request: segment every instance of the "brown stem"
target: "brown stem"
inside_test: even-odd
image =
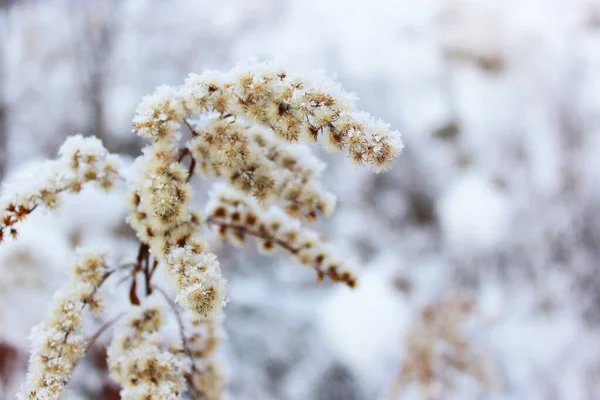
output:
[[[140,301],[137,295],[137,281],[136,276],[138,272],[142,272],[144,277],[146,295],[150,295],[152,293],[151,284],[151,279],[149,261],[149,246],[144,243],[140,243],[136,260],[137,261],[133,264],[133,268],[131,272],[131,277],[132,281],[129,293],[130,302],[134,305],[139,305]]]
[[[178,162],[181,162],[186,156],[190,155],[190,150],[186,147],[179,149]]]
[[[149,252],[149,246],[143,243],[142,248],[143,246],[142,270],[144,275],[145,281],[145,288],[147,297],[152,293],[151,282],[150,264],[149,257],[150,257]]]
[[[142,268],[142,264],[147,255],[149,249],[147,245],[143,243],[140,243],[140,246],[138,250],[138,254],[136,260],[137,260],[136,269],[140,269]]]
[[[233,229],[242,232],[251,236],[257,237],[267,241],[270,241],[278,245],[293,254],[298,253],[299,249],[295,248],[287,242],[274,236],[268,235],[267,233],[242,225],[238,224],[219,221],[212,217],[205,219],[208,223],[221,226],[229,229]]]
[[[214,217],[208,217],[205,221],[210,224],[216,225],[222,228],[234,230],[244,235],[250,235],[276,244],[289,252],[293,255],[296,255],[300,250],[292,245],[288,242],[273,235],[268,234],[264,229],[255,229],[246,225],[222,221]],[[335,267],[330,266],[324,269],[322,264],[323,260],[323,256],[320,256],[320,261],[318,257],[310,264],[315,270],[317,274],[317,282],[321,282],[325,276],[329,276],[332,281],[344,283],[352,288],[356,287],[356,280],[350,273],[346,272],[339,273]]]
[[[188,174],[187,181],[188,183],[190,181],[193,175],[196,164],[196,161],[194,157],[190,154],[191,162],[190,160],[190,165],[188,170]]]
[[[151,270],[150,268],[150,272],[149,277],[151,281],[151,279],[154,274],[155,270],[156,271],[158,264],[158,260],[156,258],[153,260],[153,264]]]
[[[185,157],[189,156],[191,160],[190,163],[188,170],[188,175],[186,180],[188,183],[191,179],[193,175],[195,168],[196,164],[196,160],[195,159],[188,148],[183,148],[179,150],[178,162],[182,162]]]
[[[201,135],[197,132],[195,130],[191,125],[185,118],[184,121],[184,122],[188,129],[189,129],[192,136],[199,136]]]
[[[141,304],[136,292],[137,290],[137,283],[136,276],[137,275],[133,274],[132,281],[132,283],[130,287],[129,296],[130,303],[137,306]]]
[[[123,316],[126,314],[124,312],[117,315],[117,316],[112,319],[108,321],[95,333],[88,340],[88,342],[86,346],[86,353],[90,350],[97,340],[101,335],[101,334],[109,328]]]

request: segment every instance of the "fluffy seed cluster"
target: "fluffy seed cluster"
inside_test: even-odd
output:
[[[179,135],[179,129],[184,117],[184,111],[178,98],[176,89],[165,85],[157,87],[153,95],[144,97],[139,105],[133,121],[137,134],[143,137],[149,137],[159,139],[176,139]]]
[[[205,251],[204,243],[197,235],[200,221],[197,215],[189,211],[189,204],[191,197],[190,175],[179,161],[174,143],[170,142],[171,136],[159,139],[145,150],[141,162],[141,173],[139,178],[134,184],[134,190],[130,197],[130,211],[129,221],[136,231],[141,241],[149,244],[154,255],[168,266],[168,272],[178,291],[177,300],[183,305],[206,317],[217,312],[223,307],[225,299],[225,282],[221,275],[219,264],[215,256]]]
[[[196,172],[205,177],[221,177],[234,187],[266,204],[277,201],[292,215],[302,214],[310,219],[316,218],[317,214],[329,215],[335,207],[335,197],[321,187],[319,180],[324,165],[304,148],[283,143],[267,130],[242,124],[239,121],[228,119],[211,119],[207,124],[198,124],[194,131],[198,134],[187,144],[197,164]]]
[[[217,315],[225,304],[225,282],[220,273],[219,265],[215,255],[207,252],[196,251],[193,246],[187,245],[183,247],[179,247],[172,250],[166,259],[176,280],[176,284],[179,291],[176,300],[185,307],[196,312],[200,316],[207,318]]]
[[[181,354],[181,349],[170,348],[162,342],[159,331],[164,322],[164,316],[161,308],[153,297],[146,299],[145,305],[136,307],[131,310],[115,335],[108,349],[108,360],[111,377],[123,387],[120,393],[122,400],[145,400],[149,399],[164,400],[171,400],[180,399],[185,390],[185,375],[188,370],[188,366]]]
[[[216,351],[220,343],[222,335],[221,330],[222,321],[220,316],[209,318],[200,317],[193,313],[188,312],[185,319],[186,323],[184,330],[184,340],[187,354],[191,361],[191,370],[189,378],[191,388],[195,393],[196,397],[208,400],[218,400],[222,398],[225,392],[226,386],[225,377],[220,363],[216,356]]]
[[[449,297],[439,304],[425,307],[422,311],[420,321],[409,329],[404,348],[403,366],[395,382],[393,398],[399,398],[400,389],[415,381],[419,386],[424,397],[428,399],[442,399],[456,380],[458,374],[464,374],[470,376],[483,385],[489,387],[493,386],[493,375],[488,359],[473,349],[464,332],[465,325],[473,314],[474,306],[471,300],[458,297]]]
[[[228,72],[207,72],[201,75],[191,74],[181,88],[161,87],[152,95],[145,98],[138,108],[134,122],[135,131],[141,136],[157,139],[178,138],[179,128],[185,118],[213,111],[224,117],[231,115],[271,129],[279,137],[288,142],[294,142],[302,138],[308,141],[317,141],[322,137],[327,148],[334,150],[346,149],[352,159],[359,164],[370,164],[376,172],[385,169],[403,147],[399,133],[389,129],[389,125],[373,119],[369,114],[355,111],[354,98],[343,91],[339,85],[325,78],[304,80],[275,65],[254,63],[237,67]]]
[[[28,373],[25,384],[18,395],[18,399],[41,400],[59,399],[65,391],[66,385],[77,362],[83,358],[85,351],[85,340],[81,332],[84,306],[88,306],[92,312],[98,314],[102,311],[101,302],[98,293],[99,288],[110,273],[103,255],[90,252],[79,251],[68,282],[64,288],[55,294],[53,301],[42,324],[36,327],[32,332],[33,348],[29,361]]]
[[[5,189],[4,194],[0,201],[0,243],[6,235],[10,234],[14,239],[17,235],[16,223],[22,221],[35,209],[40,206],[55,210],[60,204],[60,193],[65,192],[78,193],[86,183],[93,182],[101,188],[108,191],[113,188],[119,178],[120,162],[117,156],[109,154],[100,140],[94,137],[84,138],[80,135],[75,135],[67,139],[59,150],[59,159],[46,162],[44,166],[36,170],[34,174],[20,179]]]
[[[249,236],[255,237],[263,250],[284,249],[300,262],[314,267],[319,281],[326,277],[354,288],[357,281],[355,276],[317,235],[303,226],[299,219],[302,215],[310,221],[333,212],[335,197],[322,188],[319,179],[324,166],[296,142],[301,139],[309,143],[319,141],[331,150],[345,150],[357,164],[368,164],[376,171],[385,170],[403,147],[399,133],[389,130],[388,125],[356,110],[353,97],[325,78],[301,79],[274,65],[254,63],[237,67],[227,73],[213,72],[190,76],[180,88],[162,86],[142,100],[134,119],[134,132],[153,141],[135,162],[128,178],[128,220],[140,241],[137,262],[128,265],[131,269],[130,301],[135,307],[112,342],[109,351],[111,376],[121,384],[123,400],[180,399],[188,387],[195,392],[191,397],[212,400],[221,399],[225,391],[224,377],[217,361],[215,350],[220,340],[221,311],[226,301],[225,283],[216,256],[208,252],[199,231],[205,226],[212,227],[224,238],[241,243]],[[101,306],[97,291],[109,274],[102,256],[81,252],[67,287],[58,293],[43,324],[34,331],[34,350],[31,356],[29,371],[20,399],[57,399],[63,392],[75,365],[85,354],[85,341],[81,334],[82,312],[86,304],[94,312],[100,312]],[[40,206],[53,209],[59,206],[61,192],[78,192],[89,182],[109,191],[124,172],[118,158],[109,154],[98,139],[75,136],[68,139],[60,150],[59,158],[25,179],[26,187],[12,186],[0,200],[0,243],[7,234],[17,237],[16,224]],[[154,290],[164,294],[178,318],[183,343],[169,346],[161,340],[162,311],[154,297]],[[220,178],[224,183],[216,188],[203,216],[191,210],[193,193],[190,181],[193,175]],[[151,281],[157,266],[165,266],[177,292],[176,301],[187,310],[182,321],[177,307],[163,290]],[[144,274],[147,298],[142,301],[136,295],[137,274]],[[191,139],[180,144],[182,124],[191,132]]]
[[[219,235],[235,244],[243,244],[247,237],[253,237],[258,241],[259,249],[268,253],[277,248],[283,248],[302,264],[311,266],[316,270],[319,281],[327,276],[333,281],[342,282],[351,287],[356,286],[357,280],[352,268],[344,264],[331,247],[323,243],[317,234],[305,227],[296,219],[290,217],[276,207],[265,209],[261,208],[258,203],[232,188],[225,185],[216,185],[211,194],[211,200],[206,207],[207,223],[212,224]]]
[[[216,314],[224,302],[224,284],[216,258],[205,252],[202,243],[196,236],[198,217],[189,211],[191,192],[189,181],[194,171],[203,176],[223,178],[241,192],[260,201],[264,209],[270,200],[277,199],[291,216],[302,214],[312,221],[319,214],[329,214],[335,206],[334,197],[320,187],[318,180],[322,167],[315,159],[287,145],[300,139],[310,142],[322,141],[330,149],[347,151],[351,159],[360,164],[370,164],[375,171],[385,169],[403,147],[399,133],[390,130],[388,125],[356,110],[353,97],[343,91],[340,86],[323,77],[307,80],[291,75],[278,66],[254,63],[237,67],[226,73],[212,72],[190,76],[180,88],[161,86],[151,95],[144,98],[137,110],[134,120],[134,130],[138,135],[155,140],[144,152],[140,177],[135,182],[130,204],[131,208],[130,222],[142,242],[149,244],[153,253],[168,265],[171,276],[178,289],[178,301],[204,317]],[[320,279],[326,277],[354,286],[357,280],[352,273],[343,269],[340,262],[327,247],[320,245],[317,236],[284,215],[274,212],[262,213],[258,207],[242,201],[243,197],[236,194],[235,199],[212,211],[210,223],[217,224],[221,232],[233,232],[232,238],[241,239],[255,229],[265,250],[278,245],[287,249],[302,263],[313,265]],[[180,150],[181,128],[185,123],[193,138]],[[243,212],[255,226],[243,225],[234,218]],[[219,211],[230,206],[241,209],[221,216]],[[187,155],[192,157],[187,171],[182,162]],[[198,123],[190,123],[189,117],[207,117]]]
[[[181,163],[177,161],[175,145],[160,141],[145,149],[141,164],[141,175],[138,181],[134,182],[129,201],[130,214],[129,221],[136,231],[139,239],[143,242],[149,244],[158,257],[164,257],[168,252],[169,248],[186,236],[192,236],[197,229],[197,222],[193,214],[188,211],[188,204],[191,198],[192,189],[188,181],[188,173]]]

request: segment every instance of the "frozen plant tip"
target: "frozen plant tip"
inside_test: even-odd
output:
[[[84,356],[86,343],[81,331],[84,307],[88,307],[94,314],[99,314],[102,310],[98,290],[102,284],[111,272],[106,266],[104,256],[99,254],[80,251],[74,266],[71,271],[70,278],[65,287],[57,292],[43,322],[32,331],[33,347],[29,362],[29,369],[24,387],[18,395],[18,399],[40,400],[59,399],[64,392],[68,381],[75,366]]]
[[[179,135],[179,126],[184,123],[184,119],[209,112],[216,112],[221,117],[232,116],[246,120],[251,123],[267,127],[286,142],[294,142],[302,138],[308,141],[324,140],[326,146],[331,149],[346,149],[353,160],[360,164],[370,164],[376,170],[385,169],[403,147],[399,134],[390,130],[387,124],[374,120],[369,114],[356,111],[353,97],[343,91],[339,85],[323,77],[305,80],[276,65],[255,63],[239,66],[226,73],[211,71],[200,75],[192,74],[179,89],[162,86],[151,96],[145,98],[138,109],[134,122],[136,131],[140,136],[163,140],[176,140]]]
[[[100,140],[94,137],[84,138],[79,134],[66,139],[59,151],[59,159],[52,161],[47,161],[42,168],[36,170],[34,174],[24,177],[17,182],[6,187],[0,201],[0,243],[7,234],[16,239],[17,234],[17,223],[23,221],[32,211],[41,206],[53,210],[60,206],[62,192],[79,193],[87,183],[93,183],[107,191],[112,189],[119,177],[119,171],[121,167],[119,158],[110,154],[103,146]]]
[[[342,262],[341,258],[336,255],[332,247],[324,243],[315,232],[302,226],[299,221],[287,215],[277,208],[262,209],[257,202],[226,186],[218,185],[211,194],[211,201],[207,207],[207,222],[215,227],[216,232],[224,239],[228,239],[235,244],[242,244],[247,237],[253,237],[262,251],[268,253],[277,248],[285,250],[299,262],[314,268],[319,282],[326,276],[337,282],[342,282],[351,287],[355,287],[357,280],[353,268]]]
[[[194,398],[221,400],[227,389],[217,354],[227,290],[217,257],[209,251],[206,238],[214,234],[237,245],[251,237],[266,254],[278,248],[315,270],[318,282],[325,279],[355,287],[358,281],[350,265],[306,225],[335,209],[335,197],[321,186],[320,178],[325,166],[304,145],[320,141],[328,150],[344,150],[353,162],[381,171],[387,168],[403,147],[399,134],[383,123],[355,109],[354,98],[342,90],[339,85],[321,76],[305,79],[275,65],[254,63],[238,66],[227,73],[213,72],[190,76],[181,87],[162,86],[141,101],[133,121],[134,132],[152,141],[131,166],[124,166],[117,157],[108,153],[98,139],[75,136],[65,142],[56,161],[48,162],[42,174],[16,187],[9,187],[0,201],[0,239],[7,234],[17,237],[16,224],[41,205],[50,210],[57,209],[62,192],[79,193],[88,182],[109,191],[120,179],[126,184],[129,225],[134,229],[139,245],[136,260],[117,269],[129,286],[130,312],[115,335],[109,349],[109,365],[112,378],[120,384],[122,399],[180,399],[187,392]],[[84,356],[85,348],[81,330],[81,315],[84,304],[94,311],[101,310],[96,293],[109,273],[101,256],[81,255],[68,287],[58,294],[44,324],[37,328],[27,381],[20,398],[53,399],[63,393],[75,364]],[[179,324],[180,343],[166,343],[161,328],[167,320],[155,294],[161,292]],[[195,209],[193,177],[218,180],[205,207]],[[164,269],[171,280],[171,289],[158,286],[153,278],[158,269]]]
[[[185,390],[185,373],[187,366],[180,353],[172,351],[160,336],[159,331],[164,322],[164,318],[161,307],[153,301],[153,297],[147,297],[144,306],[134,307],[116,333],[108,350],[108,361],[111,375],[121,386],[121,399],[128,400],[148,399],[165,400],[178,399]]]

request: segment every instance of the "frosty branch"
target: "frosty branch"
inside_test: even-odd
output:
[[[78,193],[85,185],[96,185],[108,191],[125,186],[129,215],[127,219],[140,242],[136,261],[127,265],[131,308],[126,318],[120,319],[108,353],[111,375],[122,386],[122,399],[221,398],[226,388],[215,354],[220,338],[222,311],[226,301],[226,287],[216,256],[209,252],[205,239],[211,232],[237,245],[251,236],[265,252],[281,247],[298,261],[315,269],[319,281],[326,277],[354,288],[358,281],[350,266],[306,224],[334,211],[335,197],[320,186],[320,176],[325,166],[296,141],[321,142],[328,150],[345,150],[353,163],[368,165],[376,172],[385,170],[403,147],[398,133],[355,108],[354,99],[333,82],[319,75],[306,80],[271,64],[254,64],[238,66],[227,73],[213,72],[190,76],[180,88],[162,86],[141,101],[133,121],[134,132],[152,141],[131,166],[106,151],[98,139],[73,136],[62,146],[57,160],[48,162],[45,173],[8,190],[0,202],[0,232],[16,237],[18,226],[36,208],[57,209],[65,192]],[[85,352],[85,340],[80,333],[83,304],[100,314],[101,310],[98,290],[112,269],[106,266],[106,256],[81,251],[69,284],[57,297],[43,324],[36,328],[28,375],[19,399],[57,399],[63,394],[73,369]],[[218,180],[210,194],[210,200],[202,211],[192,209],[192,176]],[[162,308],[167,303],[177,317],[180,341],[170,342],[160,334],[165,322]],[[152,281],[157,269],[164,269],[171,278],[172,289],[161,289]],[[144,277],[144,295],[140,298],[137,288],[137,275]]]

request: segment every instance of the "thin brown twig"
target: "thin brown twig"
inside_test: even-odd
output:
[[[267,241],[270,241],[278,245],[293,254],[299,253],[297,252],[300,250],[292,246],[287,242],[274,236],[268,235],[267,233],[247,227],[248,226],[233,223],[225,222],[220,221],[212,217],[206,218],[206,222],[210,224],[222,226],[229,229],[233,229],[241,232],[248,235],[260,238]]]
[[[181,162],[184,158],[190,154],[190,150],[186,147],[179,149],[178,162]]]
[[[188,119],[184,119],[184,122],[188,129],[189,129],[192,136],[199,136],[201,135],[197,132],[195,130],[187,120]]]
[[[120,286],[123,283],[130,279],[131,279],[131,275],[127,275],[125,276],[120,279],[119,280],[116,285],[116,286]]]
[[[140,248],[141,249],[142,257],[140,261],[143,274],[144,274],[145,282],[146,295],[150,295],[152,293],[151,282],[149,257],[149,246],[143,243]]]
[[[189,155],[191,160],[190,161],[188,172],[187,183],[191,180],[195,169],[196,163],[195,159],[187,147],[180,150],[179,162],[181,162],[185,156]],[[200,136],[200,135],[185,118],[184,120],[185,124],[189,130],[192,137]]]
[[[154,257],[152,268],[150,270],[150,275],[149,273],[150,280],[151,280],[158,266],[158,260],[155,258]]]
[[[88,339],[88,343],[86,346],[86,353],[90,350],[97,340],[101,335],[104,332],[108,329],[116,322],[122,317],[126,314],[123,312],[116,316],[112,319],[108,321]]]
[[[136,260],[137,262],[136,267],[141,270],[142,264],[145,258],[148,251],[148,246],[141,242],[138,250],[138,254]]]
[[[124,263],[119,265],[117,268],[120,269],[124,269],[132,267],[133,267],[137,264],[134,262],[127,262],[129,263]]]
[[[185,157],[188,156],[190,157],[190,164],[188,170],[188,175],[186,180],[188,183],[191,179],[193,175],[195,168],[196,164],[196,160],[195,159],[188,148],[184,147],[179,150],[178,162],[182,162]]]
[[[137,281],[136,277],[138,272],[142,272],[144,276],[145,282],[145,289],[146,295],[151,295],[151,288],[149,272],[149,264],[148,260],[149,256],[149,247],[147,244],[140,242],[137,256],[131,272],[131,280],[132,278],[129,294],[130,303],[134,305],[139,305],[140,301],[137,292]]]
[[[139,306],[141,303],[139,298],[137,294],[137,285],[136,274],[133,274],[132,279],[132,281],[129,292],[129,299],[131,304],[134,305]]]
[[[188,183],[190,181],[194,173],[195,168],[196,164],[196,160],[190,152],[190,159],[191,157],[190,165],[188,170],[188,174],[187,181]]]
[[[227,229],[232,229],[242,234],[246,234],[252,236],[274,243],[294,255],[298,254],[300,249],[296,248],[286,241],[268,233],[263,230],[254,229],[245,225],[221,221],[213,217],[208,217],[205,221],[209,224],[217,225]],[[340,274],[336,272],[335,268],[328,267],[327,269],[324,269],[320,261],[316,261],[311,263],[317,274],[317,282],[321,282],[325,276],[329,276],[332,281],[344,283],[351,287],[355,287],[356,282],[351,275],[344,273]]]

